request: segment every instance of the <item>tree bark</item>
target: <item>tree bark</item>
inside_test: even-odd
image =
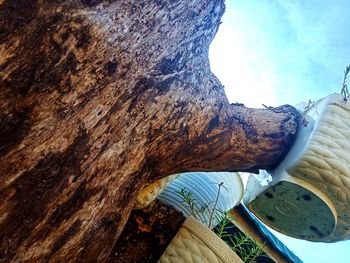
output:
[[[233,105],[228,102],[222,85],[211,72],[208,59],[208,48],[218,28],[224,9],[223,0],[131,1],[94,0],[40,1],[0,0],[0,201],[0,261],[36,261],[67,262],[72,261],[93,262],[105,260],[119,236],[131,211],[135,198],[142,187],[162,177],[175,173],[190,171],[246,171],[273,167],[279,163],[292,143],[300,116],[294,108],[287,106],[271,109],[248,109],[241,105]]]

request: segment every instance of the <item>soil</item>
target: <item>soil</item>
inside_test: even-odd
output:
[[[181,212],[176,211],[174,208],[159,201],[160,200],[156,200],[142,210],[134,210],[131,214],[125,227],[120,237],[114,247],[107,260],[107,262],[129,263],[134,262],[147,263],[156,262],[158,260],[181,226],[185,219]]]

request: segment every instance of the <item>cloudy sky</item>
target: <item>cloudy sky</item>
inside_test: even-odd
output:
[[[249,106],[259,107],[263,104],[277,105],[287,103],[291,104],[310,99],[317,99],[333,92],[339,92],[345,65],[350,64],[350,2],[346,0],[294,0],[228,0],[225,14],[218,33],[211,47],[210,56],[212,69],[218,76],[227,89],[227,95],[231,101],[245,102]]]
[[[284,104],[295,105],[302,101],[317,100],[331,93],[340,92],[344,69],[346,65],[350,64],[350,1],[344,0],[226,0],[227,9],[218,33],[211,47],[210,58],[212,71],[217,75],[225,87],[228,98],[232,102],[239,102],[251,107],[259,107],[263,104],[270,106],[278,106]],[[350,241],[328,244],[301,241],[280,235],[279,238],[298,256],[306,263],[333,262],[345,262],[346,258],[350,258]]]

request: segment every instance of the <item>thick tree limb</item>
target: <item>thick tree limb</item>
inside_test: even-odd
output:
[[[178,172],[197,171],[251,170],[273,167],[280,161],[293,140],[298,116],[293,108],[256,110],[229,104],[221,84],[209,70],[208,47],[217,30],[224,7],[223,0],[169,1],[103,1],[97,0],[35,1],[2,0],[0,4],[0,197],[0,261],[50,261],[54,262],[83,261],[100,261],[105,259],[123,229],[138,191],[144,186],[159,178]]]

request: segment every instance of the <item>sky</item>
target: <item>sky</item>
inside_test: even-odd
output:
[[[242,103],[249,107],[259,108],[264,104],[268,106],[279,106],[285,104],[295,105],[300,102],[310,100],[315,101],[334,92],[340,92],[345,66],[350,64],[350,2],[346,0],[256,0],[226,0],[226,11],[223,17],[222,23],[210,49],[210,62],[212,71],[216,74],[225,87],[227,96],[230,101]],[[275,233],[284,244],[306,263],[339,262],[347,262],[350,257],[350,241],[344,241],[330,244],[306,242]]]
[[[334,92],[339,92],[345,66],[350,64],[350,4],[348,0],[294,0],[252,0],[248,1],[240,0],[227,0],[226,9],[219,31],[211,45],[210,54],[211,70],[217,75],[226,88],[227,97],[233,102],[241,102],[252,107],[261,107],[261,104],[275,106],[288,103],[292,105],[302,101],[315,100]]]

